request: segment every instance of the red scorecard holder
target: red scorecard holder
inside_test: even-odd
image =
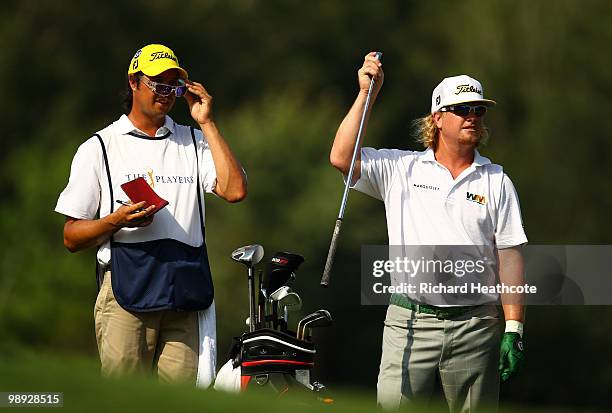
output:
[[[170,203],[159,196],[143,178],[139,176],[139,178],[132,180],[121,185],[121,188],[134,204],[138,203],[142,201],[146,201],[145,208],[152,205],[155,205],[155,209],[148,215],[153,215]]]

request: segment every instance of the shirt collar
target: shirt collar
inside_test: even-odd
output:
[[[430,147],[425,150],[419,157],[420,162],[436,162],[435,155],[433,149]],[[474,159],[472,165],[477,166],[483,166],[491,163],[490,159],[487,158],[481,155],[478,150],[474,150],[475,154],[474,155]]]
[[[118,119],[117,124],[118,130],[120,134],[127,134],[131,132],[141,135],[146,135],[145,133],[136,128],[125,114]],[[155,136],[157,137],[166,135],[168,132],[175,133],[175,123],[170,117],[166,115],[164,125],[157,130]]]

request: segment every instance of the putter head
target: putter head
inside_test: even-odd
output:
[[[295,278],[295,272],[304,260],[304,259],[301,255],[285,252],[276,252],[267,264],[262,281],[262,288],[265,294],[273,292],[282,286],[292,278]]]
[[[248,267],[252,267],[261,261],[264,255],[264,250],[262,246],[258,244],[254,244],[241,247],[232,252],[231,256],[234,261],[244,264]]]

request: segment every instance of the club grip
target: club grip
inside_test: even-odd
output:
[[[333,265],[337,243],[338,237],[341,229],[342,219],[338,218],[336,221],[331,242],[323,274],[320,283],[321,287],[325,288],[329,286],[331,275],[331,270]]]

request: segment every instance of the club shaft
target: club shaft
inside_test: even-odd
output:
[[[331,271],[335,256],[339,234],[344,216],[353,175],[357,157],[359,150],[367,115],[369,109],[372,92],[375,82],[374,76],[372,78],[368,90],[363,110],[361,117],[357,135],[343,193],[339,212],[334,229],[323,274],[320,283],[321,287],[328,287],[331,280]],[[378,52],[375,57],[380,60],[382,53]]]
[[[255,331],[255,292],[254,268],[249,266],[248,271],[248,277],[249,299],[249,315],[250,319],[249,326],[250,332]]]
[[[345,185],[338,217],[339,220],[342,220],[344,216],[352,179],[358,153],[360,148],[360,144],[368,111],[371,98],[371,94],[375,83],[375,81],[372,77],[369,87],[360,122],[357,136],[347,177]]]

